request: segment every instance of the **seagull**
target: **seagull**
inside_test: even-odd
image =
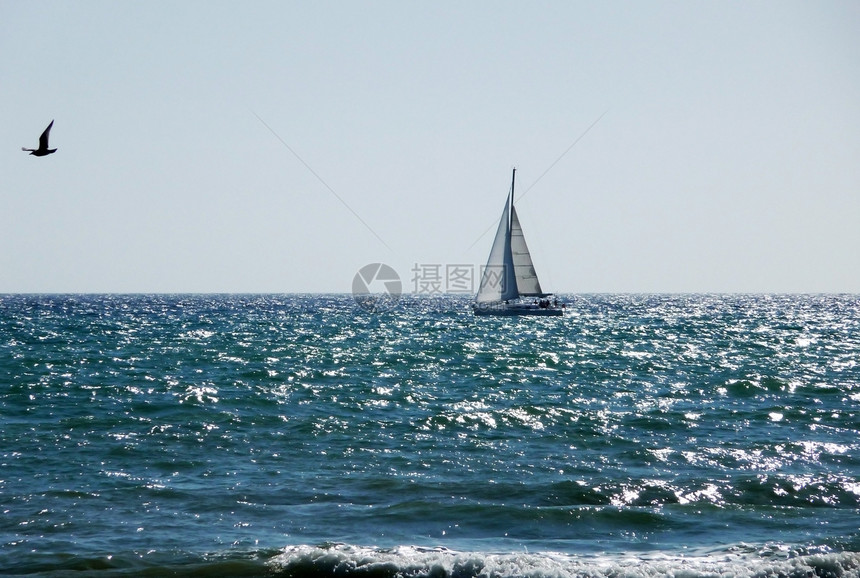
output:
[[[49,149],[48,144],[49,134],[53,125],[54,121],[52,120],[40,137],[39,142],[39,149],[30,149],[22,147],[22,151],[30,151],[30,154],[36,156],[45,156],[54,153],[58,149]]]

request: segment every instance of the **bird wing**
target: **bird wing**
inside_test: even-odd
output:
[[[49,135],[54,122],[53,119],[44,131],[40,137],[39,142],[39,149],[47,149],[48,147]]]

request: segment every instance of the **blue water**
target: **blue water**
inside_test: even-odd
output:
[[[357,307],[349,295],[152,296],[0,295],[0,573],[25,575],[352,576],[768,576],[860,576],[860,296],[570,295],[565,318],[474,318],[466,298],[404,299],[391,311],[372,313]]]

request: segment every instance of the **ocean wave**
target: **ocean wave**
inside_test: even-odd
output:
[[[632,555],[598,556],[587,557],[557,553],[499,553],[459,552],[441,548],[423,548],[412,546],[378,549],[339,544],[322,546],[289,546],[267,563],[277,577],[308,576],[317,577],[361,576],[385,578],[457,577],[518,578],[541,577],[648,578],[657,576],[710,577],[794,577],[825,576],[848,578],[860,576],[860,553],[821,554],[776,558],[759,553],[751,554],[733,552],[702,556],[658,555],[645,557]]]
[[[323,544],[319,545],[292,545],[279,550],[217,553],[195,556],[178,553],[154,555],[75,556],[59,554],[1,569],[2,575],[50,577],[67,576],[108,578],[134,576],[208,577],[325,578],[355,577],[374,578],[646,578],[662,577],[705,578],[807,578],[811,577],[860,578],[860,553],[852,552],[793,555],[778,547],[750,550],[740,547],[717,553],[685,555],[654,554],[576,555],[553,552],[496,552],[464,551],[414,546],[376,548],[345,544]]]

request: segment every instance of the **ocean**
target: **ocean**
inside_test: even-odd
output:
[[[0,574],[34,576],[324,576],[423,577],[860,576],[860,295],[568,295],[564,318],[475,318],[466,297],[403,298],[391,310],[374,312],[358,306],[350,295],[4,295],[0,297]]]

